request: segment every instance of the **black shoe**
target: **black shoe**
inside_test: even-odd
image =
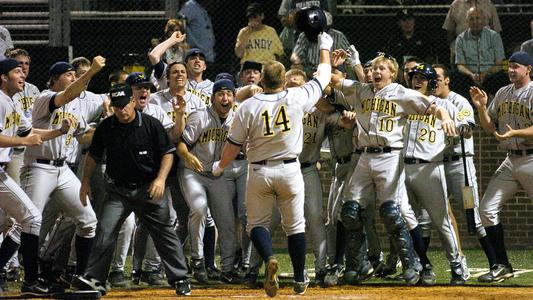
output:
[[[5,270],[1,270],[0,273],[0,288],[2,291],[6,291],[8,290],[7,279],[7,274]]]
[[[239,276],[239,274],[234,271],[231,271],[227,272],[222,272],[220,276],[220,281],[225,283],[232,284],[240,284],[244,282],[244,279]]]
[[[341,271],[338,266],[336,264],[331,267],[329,267],[326,275],[324,279],[324,285],[325,287],[329,287],[337,285],[340,277],[341,277]]]
[[[201,284],[207,284],[209,280],[208,276],[203,259],[193,259],[191,260],[191,264],[194,280],[195,278],[197,282]]]
[[[108,280],[112,287],[126,287],[128,284],[128,282],[125,277],[123,271],[117,270],[118,271],[114,271],[110,272]]]
[[[32,283],[28,283],[24,281],[21,286],[21,295],[24,296],[34,296],[36,297],[50,295],[52,294],[44,280],[40,279],[39,279]]]
[[[436,276],[433,270],[433,268],[431,264],[426,264],[420,273],[420,276],[419,283],[424,286],[432,286],[436,284]]]
[[[501,282],[509,278],[514,277],[514,272],[512,267],[511,264],[506,265],[500,264],[494,264],[496,265],[492,266],[489,272],[485,274],[478,277],[478,281],[483,282],[491,283],[494,282]]]
[[[85,291],[89,290],[90,291],[96,291],[100,292],[100,295],[103,296],[106,294],[107,290],[104,284],[103,284],[98,280],[94,278],[84,276],[80,275],[74,275],[71,284],[74,289]]]
[[[141,270],[132,270],[131,277],[132,278],[132,282],[134,285],[138,285],[140,284],[140,280],[142,272]]]
[[[213,280],[219,280],[222,272],[220,270],[213,266],[208,266],[206,268],[208,279]]]
[[[166,284],[166,282],[163,276],[159,270],[154,270],[156,271],[143,271],[141,274],[140,281],[146,283],[151,286],[162,286]]]
[[[323,287],[321,288],[325,287],[325,278],[327,274],[327,270],[320,270],[315,274],[314,285],[316,286]]]
[[[466,282],[462,265],[460,264],[456,264],[458,265],[451,265],[451,272],[450,285],[455,286],[461,285],[465,285]]]
[[[184,279],[176,281],[175,286],[176,290],[176,294],[179,296],[190,296],[191,294],[191,288],[190,283],[188,279]]]

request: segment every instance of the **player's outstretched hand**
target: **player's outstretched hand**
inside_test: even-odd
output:
[[[221,161],[215,161],[212,167],[212,174],[217,177],[223,174],[224,169],[219,166],[220,162]]]
[[[90,69],[94,72],[92,73],[96,73],[100,71],[105,65],[106,60],[104,57],[100,56],[96,56],[95,58],[94,56]]]
[[[88,202],[91,198],[91,192],[90,185],[82,182],[79,193],[80,201],[84,207],[87,206]]]
[[[202,172],[203,171],[203,167],[201,163],[198,158],[194,155],[190,153],[188,153],[185,158],[186,164],[193,169],[198,172]]]
[[[359,57],[359,53],[355,47],[354,45],[350,45],[350,46],[347,50],[348,54],[348,58],[346,59],[346,63],[351,66],[353,66],[361,64],[360,58]]]
[[[319,34],[318,37],[320,41],[320,49],[323,50],[331,51],[331,49],[333,45],[333,40],[331,36],[326,32],[323,32]]]
[[[165,180],[160,179],[156,178],[151,184],[148,190],[150,198],[154,200],[156,200],[161,199],[164,193],[165,187]]]
[[[341,118],[341,126],[345,128],[349,128],[349,129],[354,127],[356,123],[356,113],[351,111],[346,111],[345,109],[342,113]]]
[[[26,146],[37,146],[42,144],[42,139],[40,135],[38,134],[30,133],[30,134],[23,138],[23,145]]]
[[[175,31],[171,36],[171,37],[174,42],[174,43],[178,43],[183,42],[186,38],[186,34],[183,34],[179,31]]]
[[[442,130],[444,130],[445,134],[448,136],[456,136],[455,124],[453,120],[449,119],[445,119],[447,120],[442,120],[441,125]]]
[[[494,134],[496,138],[498,141],[502,141],[506,140],[515,136],[515,132],[516,132],[510,125],[506,124],[507,131],[505,133],[501,134],[500,134],[496,131],[494,131]]]
[[[345,50],[341,49],[337,49],[333,51],[331,55],[331,63],[332,67],[336,67],[335,68],[343,64],[348,56],[348,54]]]
[[[478,108],[486,106],[488,98],[488,97],[485,91],[475,86],[471,86],[473,87],[470,87],[469,92],[471,98],[474,105]]]
[[[171,100],[173,101],[172,102],[173,108],[177,115],[178,114],[184,114],[185,112],[186,106],[186,102],[183,96],[179,94],[176,94],[176,98]]]

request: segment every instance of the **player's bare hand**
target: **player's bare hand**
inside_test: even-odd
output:
[[[23,138],[23,143],[22,141],[23,146],[37,146],[42,144],[42,140],[41,135],[33,133],[30,133],[30,134]]]
[[[158,178],[156,178],[151,184],[148,190],[150,198],[154,200],[157,200],[162,198],[164,193],[165,187],[165,180]]]
[[[331,55],[331,64],[333,67],[337,67],[343,64],[348,56],[348,54],[345,50],[341,49],[337,49],[333,51]]]
[[[99,72],[105,65],[106,61],[107,60],[103,57],[101,56],[97,56],[93,58],[93,60],[90,69],[91,70],[95,73]]]
[[[516,132],[510,125],[506,124],[507,131],[505,133],[501,134],[500,135],[497,131],[493,131],[495,136],[498,141],[503,141],[508,139],[514,137]]]
[[[445,119],[447,120],[442,120],[441,125],[442,130],[444,130],[445,134],[448,136],[456,136],[455,124],[453,120],[449,119]]]
[[[186,101],[182,95],[178,94],[176,94],[176,98],[172,99],[172,104],[174,112],[176,112],[176,114],[180,114],[180,115],[185,113],[186,105]]]
[[[79,194],[80,201],[84,207],[87,206],[88,202],[92,197],[91,198],[91,193],[90,184],[82,182],[80,189]]]
[[[254,84],[252,85],[250,85],[250,89],[249,89],[251,96],[255,95],[259,93],[262,93],[263,92],[263,88],[258,85]]]
[[[476,108],[480,108],[486,106],[487,104],[488,97],[485,91],[480,89],[481,88],[473,86],[469,88],[469,93],[473,103],[476,107]]]
[[[217,177],[223,174],[224,168],[221,168],[220,165],[220,161],[215,161],[212,167],[212,174]]]
[[[341,120],[340,118],[341,123],[340,125],[345,128],[347,128],[349,129],[354,127],[356,123],[356,113],[351,111],[346,111],[345,109],[342,113]]]
[[[64,119],[63,118],[61,126],[60,131],[62,134],[67,134],[70,128],[75,128],[76,126],[76,119],[72,117],[69,117]]]
[[[191,168],[198,172],[202,172],[203,171],[203,167],[200,161],[197,157],[190,153],[189,152],[185,158],[186,164]]]

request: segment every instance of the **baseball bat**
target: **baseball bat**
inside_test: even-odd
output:
[[[476,229],[474,211],[475,204],[474,201],[474,191],[472,186],[470,185],[468,177],[466,157],[464,141],[464,137],[462,133],[460,135],[462,158],[463,164],[465,185],[462,189],[463,204],[465,211],[468,230],[469,235],[476,235]]]

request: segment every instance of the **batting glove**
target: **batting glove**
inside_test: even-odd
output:
[[[327,33],[325,32],[321,32],[323,33],[319,34],[320,45],[320,49],[322,50],[326,50],[331,51],[331,49],[333,45],[333,40],[331,36]]]
[[[354,66],[360,64],[361,64],[360,58],[359,57],[359,53],[355,47],[354,45],[350,45],[350,46],[347,50],[347,51],[349,55],[346,59],[346,64],[350,66]]]
[[[219,167],[220,161],[215,161],[212,167],[212,174],[216,177],[218,177],[223,174],[224,168]]]

